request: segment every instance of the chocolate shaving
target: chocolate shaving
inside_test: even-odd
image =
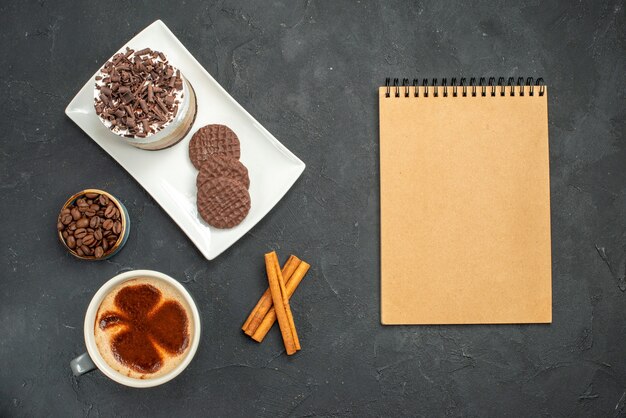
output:
[[[102,102],[104,102],[105,105],[110,106],[111,106],[111,101],[108,97],[103,94],[100,94],[99,97]]]
[[[169,110],[159,97],[158,98],[157,96],[156,101],[158,105],[165,114],[167,114]]]
[[[131,92],[127,91],[120,96],[125,105],[126,104],[130,103],[134,98],[133,94]]]
[[[149,111],[147,106],[145,100],[141,99],[139,100],[139,104],[144,114],[149,114]]]
[[[150,83],[146,81],[146,83],[141,86],[138,92],[138,95],[142,96],[143,95],[146,93],[148,86],[152,85]]]
[[[152,52],[150,48],[145,48],[141,50],[135,52],[135,56],[138,56],[145,55]]]
[[[151,109],[154,114],[156,114],[160,121],[166,121],[167,120],[165,116],[165,115],[162,114],[156,106],[153,106],[152,109]]]

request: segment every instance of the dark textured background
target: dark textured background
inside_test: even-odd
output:
[[[287,416],[626,416],[626,258],[625,11],[623,2],[464,2],[463,6],[437,2],[215,2],[187,1],[171,6],[160,2],[92,2],[2,2],[0,6],[0,189],[1,193],[0,416]],[[549,102],[553,256],[553,325],[380,327],[379,323],[379,239],[377,86],[387,77],[483,76],[542,76],[550,86]],[[65,106],[93,72],[130,37],[160,17],[214,77],[275,136],[308,164],[303,176],[273,211],[238,243],[211,263],[206,261],[176,225],[141,187],[63,114]],[[82,324],[85,308],[96,289],[115,273],[132,268],[158,269],[183,281],[197,300],[205,326],[198,354],[188,369],[171,383],[151,390],[134,390],[116,384],[97,371],[77,379],[70,374],[68,360],[84,351]],[[134,226],[126,248],[109,262],[78,262],[61,248],[55,234],[55,217],[67,196],[88,186],[105,188],[126,202]],[[275,248],[283,258],[293,251],[314,266],[294,297],[293,308],[304,350],[288,359],[276,328],[261,346],[244,337],[238,329],[264,287],[262,253]]]

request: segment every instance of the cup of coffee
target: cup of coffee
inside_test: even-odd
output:
[[[148,270],[136,270],[122,273],[109,280],[96,292],[89,305],[85,316],[84,335],[87,352],[70,361],[70,367],[76,377],[97,368],[114,381],[127,386],[142,388],[157,386],[174,378],[188,366],[196,352],[200,338],[200,320],[197,308],[191,296],[179,282],[164,273]]]

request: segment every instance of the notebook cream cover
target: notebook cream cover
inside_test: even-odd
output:
[[[474,97],[470,87],[464,97],[460,86],[454,98],[452,87],[434,87],[392,86],[379,88],[380,144],[381,257],[381,320],[383,324],[445,324],[550,323],[552,318],[550,216],[547,87],[534,86],[532,96],[529,86],[478,86]]]

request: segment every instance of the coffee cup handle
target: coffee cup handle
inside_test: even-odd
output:
[[[97,368],[97,367],[91,359],[88,353],[85,352],[77,357],[70,361],[70,367],[74,375],[75,376],[79,376],[89,372]]]

